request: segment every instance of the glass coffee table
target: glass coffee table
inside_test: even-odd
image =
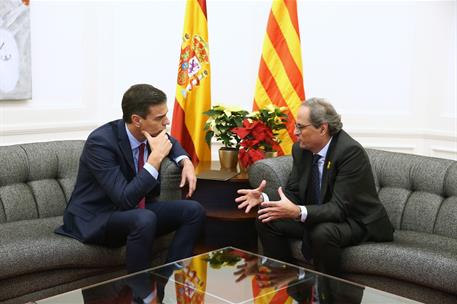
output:
[[[277,304],[292,303],[384,303],[419,303],[414,301],[381,291],[318,273],[307,269],[268,258],[232,247],[226,247],[221,249],[202,254],[186,259],[147,270],[35,302],[40,304],[69,303],[101,304],[110,303],[144,303],[140,300],[147,297],[148,303],[204,303],[208,304],[229,303],[273,303]]]

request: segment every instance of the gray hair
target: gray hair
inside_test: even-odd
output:
[[[320,126],[324,123],[328,123],[329,135],[332,136],[337,133],[341,130],[343,125],[341,121],[341,115],[337,113],[333,106],[329,102],[322,98],[317,98],[313,97],[301,103],[301,105],[309,108],[310,112],[310,123],[316,128]]]

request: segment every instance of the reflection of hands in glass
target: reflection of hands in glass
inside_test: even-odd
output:
[[[256,274],[258,271],[258,258],[254,256],[249,256],[249,257],[245,259],[245,263],[237,266],[237,271],[233,273],[235,274],[233,275],[238,276],[235,282],[239,282],[245,279],[247,276]]]
[[[277,267],[260,267],[259,271],[256,275],[256,279],[257,283],[260,288],[264,288],[273,287],[278,289],[281,288],[286,287],[288,283],[298,278],[298,269],[294,267],[289,267],[284,265]]]

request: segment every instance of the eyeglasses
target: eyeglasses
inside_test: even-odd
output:
[[[295,125],[295,129],[299,131],[300,132],[302,132],[302,130],[309,126],[313,125],[311,124],[304,125],[297,123]]]

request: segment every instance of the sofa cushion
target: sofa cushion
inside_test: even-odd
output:
[[[78,168],[79,158],[85,141],[56,141],[54,142],[34,143],[2,147],[0,151],[0,193],[0,223],[62,215],[73,189]]]
[[[412,282],[421,285],[456,294],[457,290],[457,240],[450,238],[429,234],[421,233],[410,231],[396,231],[394,234],[394,241],[383,243],[363,243],[359,245],[345,248],[343,251],[342,262],[342,273],[353,273],[368,274],[383,277],[390,277],[400,280]],[[301,240],[291,240],[291,247],[293,256],[299,261],[305,262],[301,253]]]
[[[441,224],[441,218],[446,217],[447,213],[441,212],[443,206],[450,211],[455,211],[454,207],[446,200],[456,198],[457,192],[456,180],[457,176],[457,163],[451,160],[407,154],[367,149],[374,175],[380,199],[384,206],[395,229],[410,230],[418,232],[438,234],[444,236],[455,238],[457,229],[448,225],[449,221],[441,226],[435,226]]]
[[[36,219],[0,224],[0,257],[0,279],[31,273],[56,269],[69,268],[99,268],[123,265],[125,257],[125,247],[117,248],[108,248],[99,246],[83,244],[75,239],[58,235],[53,232],[55,228],[62,224],[62,216],[48,218]],[[169,236],[158,238],[154,244],[155,250],[165,250],[166,246],[169,242]]]
[[[436,235],[410,231],[396,231],[394,235],[394,242],[382,243],[364,243],[357,246],[349,247],[343,251],[342,266],[342,272],[370,274],[394,278],[411,282],[451,293],[456,293],[457,289],[457,240]]]
[[[453,196],[445,200],[442,204],[436,219],[434,233],[440,235],[452,238],[457,238],[457,196]]]

